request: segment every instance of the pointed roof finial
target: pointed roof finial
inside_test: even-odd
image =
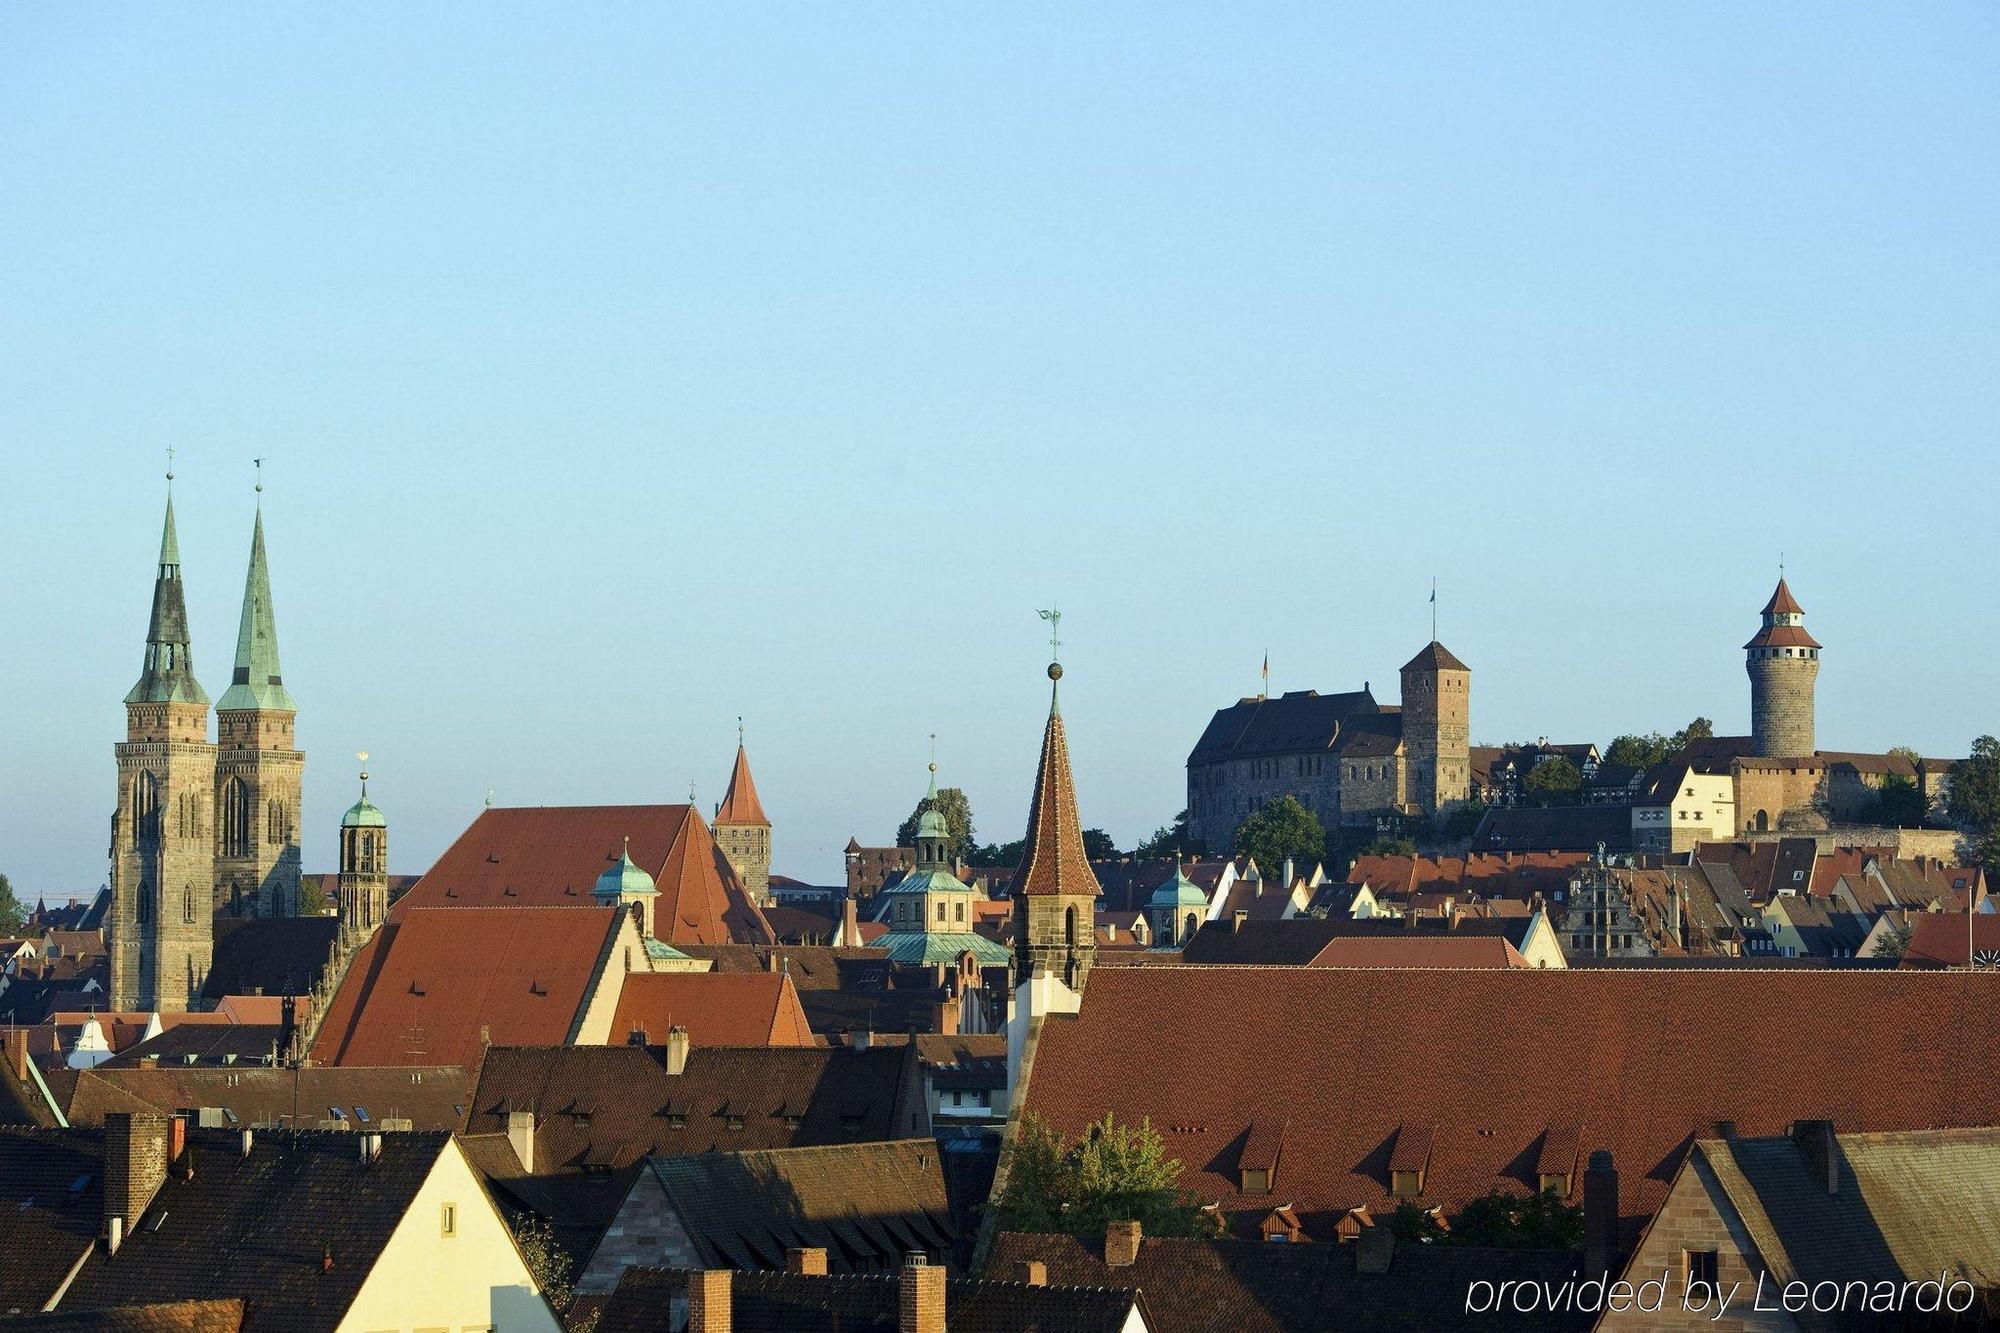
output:
[[[1059,658],[1061,643],[1059,636],[1059,627],[1062,614],[1060,610],[1051,608],[1038,611],[1039,617],[1048,622],[1050,627],[1051,661],[1047,669],[1047,675],[1052,682],[1059,682],[1063,673]],[[1052,707],[1057,687],[1052,683]]]
[[[168,487],[169,495],[171,495],[171,485],[176,476],[173,469],[176,451],[171,445],[166,448],[167,462],[165,477]]]
[[[736,720],[739,739],[739,749],[743,748],[745,741],[745,735],[744,720],[742,715],[738,715]]]
[[[257,457],[252,459],[256,470],[255,477],[254,491],[258,498],[257,503],[261,510],[261,494],[263,490],[261,469],[264,461],[263,457]]]
[[[493,788],[489,787],[486,792],[484,802],[485,807],[490,809],[493,806],[495,793]]]
[[[366,766],[369,756],[369,752],[364,750],[356,753],[356,758],[361,766],[359,776],[362,794],[365,799],[366,793],[366,786],[369,776]]]

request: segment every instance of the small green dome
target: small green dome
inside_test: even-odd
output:
[[[609,867],[597,880],[593,892],[595,898],[607,901],[615,901],[630,897],[657,895],[655,879],[633,862],[629,855],[629,838],[626,847],[617,863]]]
[[[1162,884],[1149,899],[1152,907],[1207,907],[1207,898],[1203,891],[1189,880],[1177,863],[1174,879]]]
[[[933,807],[924,811],[919,819],[915,836],[919,839],[946,839],[949,835],[944,817]]]
[[[341,820],[341,828],[386,828],[386,820],[382,812],[367,799],[365,795],[345,812]]]

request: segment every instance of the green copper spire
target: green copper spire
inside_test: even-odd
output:
[[[218,711],[241,710],[296,711],[296,704],[283,685],[269,579],[260,501],[255,521],[250,562],[246,580],[232,682],[217,705]]]
[[[170,702],[206,704],[210,701],[193,675],[190,638],[186,612],[169,472],[169,488],[159,561],[141,677],[124,699],[128,703],[159,703]]]

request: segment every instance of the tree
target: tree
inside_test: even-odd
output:
[[[1111,1221],[1138,1220],[1146,1236],[1207,1237],[1220,1231],[1220,1216],[1204,1209],[1194,1195],[1178,1184],[1183,1164],[1167,1156],[1162,1138],[1145,1120],[1137,1128],[1117,1125],[1109,1113],[1074,1141],[1067,1141],[1036,1114],[1027,1114],[1016,1141],[1006,1149],[1002,1168],[1008,1185],[995,1207],[1003,1230],[1101,1239]]]
[[[1870,814],[1870,822],[1889,828],[1914,828],[1922,826],[1927,811],[1924,796],[1915,779],[1896,774],[1890,774],[1885,777]]]
[[[1447,1231],[1434,1214],[1405,1199],[1390,1213],[1386,1222],[1398,1243],[1434,1244],[1444,1242],[1448,1237]]]
[[[968,798],[962,790],[952,786],[937,791],[935,798],[928,795],[918,801],[911,814],[899,827],[897,834],[897,846],[914,846],[917,825],[923,813],[934,807],[939,810],[945,821],[948,838],[946,851],[951,855],[969,859],[975,848],[973,817]]]
[[[297,914],[301,916],[324,916],[331,904],[318,875],[301,876],[299,891]]]
[[[1496,1190],[1468,1202],[1452,1220],[1450,1238],[1452,1244],[1501,1248],[1556,1249],[1579,1247],[1584,1239],[1583,1209],[1568,1204],[1553,1189],[1528,1196]]]
[[[1690,742],[1700,739],[1713,739],[1714,729],[1712,720],[1698,715],[1686,726],[1677,732],[1670,742],[1672,753],[1677,754],[1685,750]]]
[[[992,868],[1017,866],[1021,863],[1026,841],[1022,839],[1003,844],[988,844],[974,849],[965,859],[970,866]]]
[[[1086,855],[1091,860],[1116,859],[1120,853],[1110,835],[1100,828],[1090,828],[1082,830],[1082,838]]]
[[[1190,811],[1182,809],[1171,824],[1159,828],[1133,850],[1136,859],[1158,859],[1178,853],[1190,856],[1205,855],[1205,846],[1191,834]]]
[[[569,1305],[573,1292],[574,1260],[558,1241],[552,1225],[537,1215],[530,1213],[519,1216],[512,1229],[523,1259],[544,1296],[555,1310],[561,1311]]]
[[[1475,834],[1487,811],[1487,806],[1477,801],[1469,801],[1451,810],[1442,822],[1443,839],[1449,842],[1460,842],[1469,839]]]
[[[1524,787],[1541,799],[1542,804],[1551,804],[1580,790],[1582,782],[1580,771],[1566,756],[1556,754],[1545,758],[1532,769],[1524,780]]]
[[[0,873],[0,935],[12,936],[20,932],[25,926],[28,913],[15,896],[9,879],[4,873]]]
[[[1969,757],[1953,766],[1946,808],[1954,820],[1983,836],[2000,829],[2000,741],[1990,734],[1974,739]]]
[[[1878,941],[1872,955],[1878,959],[1900,960],[1907,950],[1913,937],[1913,927],[1906,916],[1902,921],[1891,920],[1884,927],[1882,936]]]
[[[1615,737],[1602,756],[1607,764],[1637,768],[1649,768],[1666,757],[1671,741],[1657,732],[1642,735],[1630,734]]]
[[[1419,853],[1416,844],[1408,838],[1382,836],[1376,838],[1359,848],[1357,856],[1396,857],[1414,857]]]
[[[1251,857],[1268,873],[1276,873],[1288,856],[1296,861],[1315,860],[1324,856],[1326,841],[1324,830],[1318,818],[1292,795],[1285,795],[1275,799],[1248,816],[1235,830],[1234,847],[1237,854]]]

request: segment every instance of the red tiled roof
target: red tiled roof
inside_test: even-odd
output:
[[[761,805],[750,770],[744,746],[740,742],[727,792],[715,816],[715,824],[753,824],[769,826],[770,821]]]
[[[1401,668],[1403,672],[1437,670],[1470,671],[1469,667],[1437,641],[1433,640]]]
[[[1786,581],[1781,577],[1771,597],[1761,613],[1765,615],[1782,614],[1803,614],[1803,609],[1793,596]]]
[[[1966,967],[1969,946],[1981,956],[1981,966],[1989,966],[1988,957],[2000,955],[2000,914],[1972,913],[1970,929],[1966,913],[1924,913],[1914,915],[1911,939],[1902,956],[1902,968],[1921,968]]]
[[[1766,626],[1744,645],[1745,648],[1762,647],[1785,647],[1818,648],[1823,646],[1802,627],[1793,625]]]
[[[1411,932],[1404,935],[1343,936],[1331,939],[1310,965],[1323,967],[1484,968],[1522,968],[1530,965],[1508,940],[1499,936],[1461,936]]]
[[[770,942],[774,938],[767,923],[735,881],[698,812],[690,804],[666,805],[495,808],[484,810],[391,911],[392,919],[412,909],[490,907],[598,907],[591,893],[604,870],[617,862],[628,838],[631,859],[654,877],[660,895],[654,905],[654,934],[672,943]]]
[[[1024,1104],[1066,1135],[1080,1134],[1109,1111],[1126,1124],[1149,1120],[1187,1170],[1181,1183],[1221,1206],[1246,1236],[1275,1201],[1293,1203],[1310,1234],[1323,1238],[1350,1207],[1394,1208],[1387,1165],[1405,1128],[1432,1131],[1420,1206],[1453,1209],[1494,1188],[1531,1192],[1539,1145],[1552,1130],[1576,1126],[1580,1152],[1609,1148],[1620,1171],[1627,1233],[1658,1208],[1690,1139],[1729,1119],[1745,1134],[1781,1133],[1797,1118],[1831,1118],[1842,1131],[2000,1124],[2000,976],[1959,972],[1703,969],[1481,970],[1165,967],[1094,971],[1079,1016],[1050,1018],[1042,1029]],[[1285,1155],[1267,1197],[1240,1194],[1238,1156],[1253,1124],[1285,1120]],[[1796,1023],[1717,1023],[1727,1014],[1839,1014],[1839,1041]],[[1159,1060],[1159,1032],[1212,1032],[1181,1059]]]
[[[635,1032],[644,1032],[642,1044],[663,1045],[671,1027],[686,1027],[692,1047],[814,1046],[815,1042],[790,976],[778,973],[728,972],[635,974],[624,979],[609,1038],[613,1044],[629,1041]]]
[[[1033,794],[1020,871],[1013,888],[1015,897],[1056,894],[1095,897],[1101,892],[1083,844],[1064,727],[1059,709],[1052,700]]]
[[[615,906],[584,909],[521,906],[506,908],[421,908],[396,912],[355,955],[314,1042],[313,1059],[318,1063],[380,1066],[449,1065],[478,1066],[485,1045],[560,1045],[565,1043],[601,975],[623,968],[621,961],[606,955],[626,914]]]

